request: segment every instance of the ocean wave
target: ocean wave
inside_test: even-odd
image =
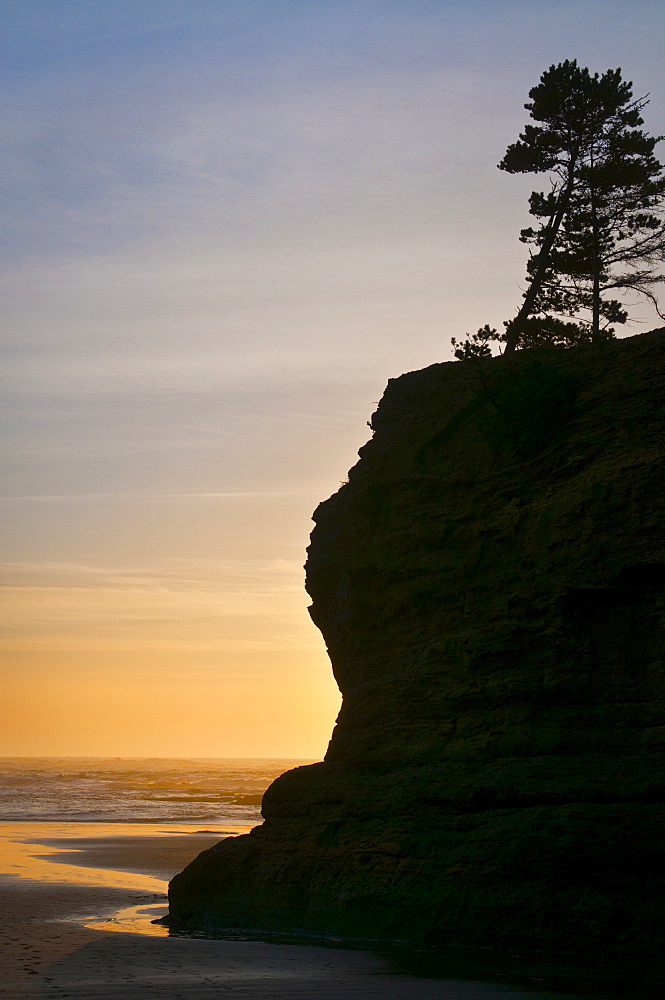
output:
[[[0,821],[52,821],[157,823],[162,822],[207,822],[255,825],[261,821],[260,803],[263,792],[274,779],[286,770],[312,761],[306,760],[261,759],[59,758],[0,758]]]

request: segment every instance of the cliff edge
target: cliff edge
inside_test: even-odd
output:
[[[301,932],[369,939],[558,950],[585,954],[628,949],[648,960],[663,948],[665,807],[665,329],[589,349],[525,351],[509,357],[441,364],[391,380],[372,420],[374,434],[341,490],[317,509],[306,568],[312,618],[324,636],[344,700],[324,762],[285,773],[267,790],[263,802],[264,824],[246,836],[228,839],[200,855],[170,885],[170,926]]]

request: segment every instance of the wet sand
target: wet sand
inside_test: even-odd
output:
[[[132,924],[115,923],[117,911],[134,906],[146,930],[151,916],[164,911],[166,881],[200,851],[218,840],[220,835],[160,832],[160,828],[100,827],[89,824],[0,824],[0,861],[4,874],[0,880],[0,997],[4,1000],[231,1000],[447,1000],[498,1000],[509,997],[525,1000],[572,997],[582,994],[528,988],[469,981],[421,978],[396,974],[389,960],[371,952],[295,944],[190,939],[167,936],[165,929],[152,927],[157,936],[130,932]],[[585,994],[598,1000],[606,995],[592,990]]]

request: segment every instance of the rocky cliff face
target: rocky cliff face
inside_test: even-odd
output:
[[[373,419],[374,434],[342,489],[317,509],[306,571],[313,616],[325,639],[344,701],[324,763],[286,772],[263,797],[264,826],[202,854],[170,885],[173,926],[238,927],[383,939],[588,951],[629,948],[651,957],[663,946],[665,815],[665,330],[590,349],[521,352],[511,358],[436,365],[391,381]]]

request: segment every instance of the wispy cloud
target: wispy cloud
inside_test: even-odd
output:
[[[301,561],[281,559],[245,560],[234,561],[211,559],[166,559],[152,565],[90,565],[68,562],[8,562],[0,566],[0,574],[4,613],[0,636],[5,651],[72,650],[213,649],[227,653],[291,648],[313,648],[321,642],[307,620]]]
[[[145,493],[136,491],[131,492],[63,494],[47,495],[0,496],[0,502],[93,502],[99,500],[125,500],[134,502],[149,501],[211,500],[265,499],[270,500],[277,498],[302,495],[304,491],[236,491],[214,492],[170,493]]]

